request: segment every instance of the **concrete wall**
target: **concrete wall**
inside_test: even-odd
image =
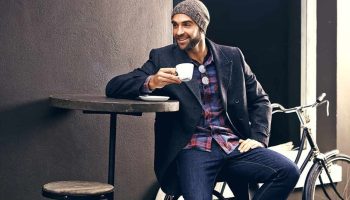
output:
[[[329,109],[330,113],[329,117],[326,116],[326,106],[319,107],[317,111],[317,141],[322,152],[323,151],[328,151],[336,147],[336,140],[337,136],[336,132],[337,108],[337,92],[336,88],[337,72],[337,43],[336,45],[337,37],[337,1],[319,0],[317,2],[317,96],[324,92],[327,94],[326,98],[330,101],[330,105]]]
[[[349,52],[350,52],[349,45],[350,45],[348,37],[349,33],[349,27],[347,23],[350,18],[348,10],[350,5],[347,1],[336,1],[318,0],[318,21],[317,62],[317,93],[327,92],[327,99],[330,100],[330,116],[326,117],[326,106],[318,110],[317,123],[317,140],[321,150],[326,151],[336,148],[340,149],[344,153],[350,154],[349,137],[350,126],[349,123],[350,117],[349,113],[350,107],[349,100],[349,80],[348,76],[350,71]]]
[[[73,179],[86,180],[107,181],[107,167],[109,120],[108,116],[85,115],[77,111],[69,111],[50,108],[48,104],[48,97],[52,94],[104,94],[104,87],[108,80],[115,75],[126,72],[144,63],[150,49],[172,43],[171,32],[170,15],[172,1],[157,0],[101,1],[71,0],[56,1],[12,0],[1,0],[0,5],[0,178],[0,199],[22,200],[27,199],[41,199],[41,185],[49,181]],[[153,199],[158,188],[153,171],[153,114],[147,114],[142,117],[118,116],[116,179],[116,199],[126,200]]]

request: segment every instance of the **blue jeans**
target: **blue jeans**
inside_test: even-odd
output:
[[[235,195],[236,199],[243,200],[249,199],[248,190],[248,183],[264,183],[255,193],[253,200],[283,200],[287,198],[297,182],[300,174],[298,167],[291,161],[282,155],[266,148],[256,148],[244,153],[240,153],[237,147],[232,153],[226,154],[213,139],[211,152],[207,152],[194,149],[183,149],[179,154],[177,158],[178,177],[183,196],[185,200],[212,200],[212,192],[215,186],[216,181],[220,176],[223,181],[226,181]]]

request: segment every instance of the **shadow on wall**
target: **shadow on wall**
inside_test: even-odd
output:
[[[19,104],[11,108],[4,110],[0,110],[0,130],[1,134],[0,141],[1,148],[6,150],[6,149],[12,152],[5,157],[13,157],[22,151],[22,157],[27,153],[28,148],[40,148],[41,143],[42,139],[42,134],[48,134],[44,129],[50,129],[53,125],[53,123],[60,121],[70,113],[69,110],[59,109],[54,108],[50,107],[48,99],[42,99],[23,104]]]
[[[41,100],[33,101],[28,103],[17,105],[12,108],[0,111],[0,121],[1,141],[6,139],[6,143],[11,143],[10,137],[11,138],[15,139],[19,136],[24,138],[20,140],[25,139],[31,133],[33,133],[44,127],[50,126],[51,123],[62,118],[66,116],[69,112],[68,110],[52,108],[49,105],[49,99],[43,99]],[[13,142],[17,143],[21,140],[12,141]],[[4,144],[3,142],[0,142],[2,146],[7,144]]]
[[[48,147],[52,147],[57,140],[53,139],[54,137],[51,131],[56,123],[58,124],[72,112],[66,110],[50,108],[48,99],[41,99],[21,104],[17,104],[13,107],[0,109],[0,145],[1,151],[0,164],[1,168],[0,175],[0,179],[7,185],[0,188],[0,199],[6,199],[11,193],[14,199],[25,199],[24,197],[29,196],[33,197],[35,195],[35,199],[40,196],[41,186],[46,180],[53,169],[49,162],[44,159],[51,155]]]

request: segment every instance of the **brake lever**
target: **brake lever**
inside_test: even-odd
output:
[[[327,118],[329,115],[329,101],[328,100],[324,101],[326,102],[326,106],[327,108],[326,107],[327,111]]]
[[[327,117],[329,116],[329,101],[327,100],[325,100],[323,101],[318,104],[319,106],[325,103],[326,103],[326,107]]]

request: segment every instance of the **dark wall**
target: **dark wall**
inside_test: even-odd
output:
[[[244,53],[246,60],[269,95],[272,102],[277,102],[286,106],[295,106],[299,104],[300,100],[300,2],[296,1],[275,0],[267,1],[260,0],[240,1],[217,0],[217,1],[203,0],[210,12],[211,20],[207,33],[208,37],[219,43],[232,46],[238,46]],[[299,142],[299,125],[296,117],[277,114],[273,118],[270,145],[274,145],[289,141],[293,141],[297,145]]]
[[[172,41],[171,36],[170,13],[172,1],[151,0],[111,1],[93,1],[75,0],[53,1],[13,0],[2,0],[0,4],[0,174],[0,199],[22,200],[27,199],[41,199],[41,185],[49,181],[74,179],[81,180],[107,181],[107,167],[109,120],[108,116],[85,115],[78,111],[70,111],[51,108],[48,104],[48,96],[54,94],[103,94],[106,82],[115,75],[129,71],[145,62],[150,49],[168,44]],[[116,199],[133,200],[154,198],[157,188],[156,180],[153,171],[153,114],[147,114],[142,117],[119,116],[117,137],[116,190]]]

